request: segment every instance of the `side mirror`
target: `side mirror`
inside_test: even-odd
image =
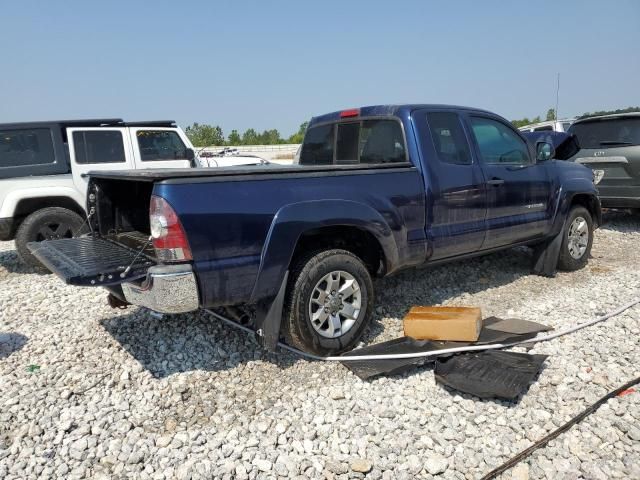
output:
[[[195,159],[195,153],[193,149],[189,148],[187,148],[186,151],[186,159],[191,161]]]
[[[553,158],[555,153],[555,150],[552,144],[545,142],[536,142],[536,158],[537,162],[541,162],[549,160]]]

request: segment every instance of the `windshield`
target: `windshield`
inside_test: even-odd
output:
[[[575,123],[570,128],[570,132],[577,136],[581,148],[587,148],[591,149],[632,145],[640,145],[640,117],[634,117],[632,118],[619,118],[603,120],[589,121],[582,123]]]

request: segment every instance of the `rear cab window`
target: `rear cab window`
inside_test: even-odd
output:
[[[373,119],[354,120],[316,126],[309,128],[305,136],[300,157],[300,165],[326,165],[330,164],[343,165],[400,163],[408,161],[404,137],[400,121],[393,119]]]
[[[472,161],[469,147],[460,119],[457,113],[445,112],[431,112],[427,114],[427,120],[436,152],[440,161],[451,164],[462,165],[470,165]]]

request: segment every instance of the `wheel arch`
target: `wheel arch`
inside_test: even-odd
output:
[[[595,195],[588,193],[575,193],[571,198],[569,207],[571,208],[577,205],[584,207],[591,214],[593,222],[596,227],[602,224],[602,216],[600,203],[599,199]]]
[[[296,257],[306,251],[308,247],[321,248],[341,248],[349,251],[358,256],[365,255],[363,259],[374,273],[380,274],[395,269],[398,264],[398,249],[390,227],[380,213],[368,206],[357,202],[340,200],[324,200],[298,203],[285,206],[277,212],[270,228],[262,250],[260,265],[251,297],[252,302],[275,296],[285,274]]]

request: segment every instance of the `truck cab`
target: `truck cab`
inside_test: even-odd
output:
[[[26,247],[27,242],[49,239],[72,237],[84,228],[88,171],[121,170],[132,170],[154,168],[188,168],[199,165],[190,141],[184,132],[172,121],[125,122],[121,119],[96,119],[4,124],[0,124],[0,240],[15,240],[18,253],[25,262],[32,265],[39,264]]]

